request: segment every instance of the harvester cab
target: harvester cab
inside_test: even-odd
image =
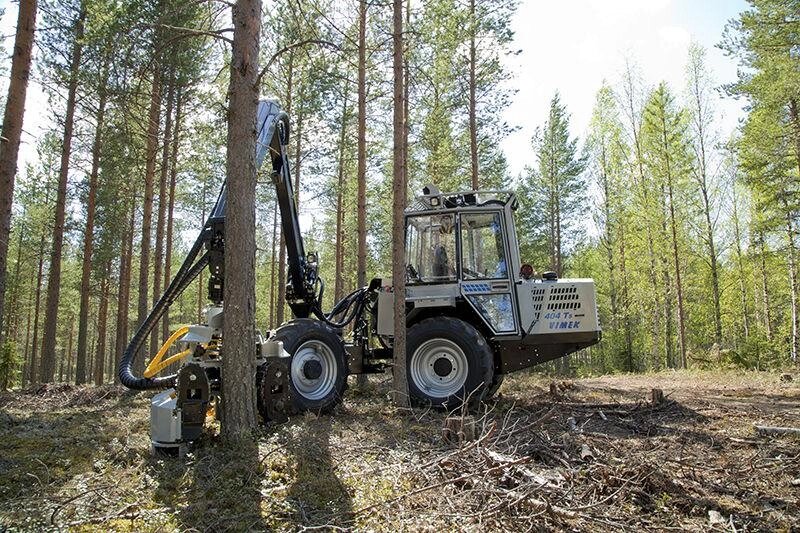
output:
[[[406,212],[406,311],[409,382],[413,400],[443,407],[458,405],[470,391],[480,399],[496,392],[506,374],[560,357],[597,343],[601,333],[597,315],[594,282],[589,279],[558,279],[553,272],[545,272],[539,279],[530,265],[521,262],[514,218],[519,203],[512,191],[475,191],[443,193],[430,184]],[[378,297],[376,334],[388,345],[393,333],[393,301],[390,280],[384,280]]]
[[[450,409],[480,401],[495,393],[506,374],[560,357],[597,343],[600,337],[593,280],[558,279],[550,272],[537,277],[530,266],[521,263],[514,221],[517,199],[511,191],[477,191],[443,193],[430,184],[406,211],[406,361],[410,396],[414,404]],[[382,372],[393,365],[393,286],[390,278],[373,278],[368,286],[356,289],[326,312],[321,307],[325,284],[318,274],[317,255],[305,251],[295,202],[286,147],[289,141],[289,118],[273,100],[259,102],[256,162],[271,164],[271,179],[276,191],[287,255],[286,300],[295,318],[272,331],[257,334],[253,352],[259,411],[266,422],[280,420],[302,411],[328,412],[341,402],[349,374]],[[222,324],[224,319],[225,185],[198,238],[166,291],[134,335],[119,364],[120,381],[129,388],[162,390],[151,401],[151,440],[155,450],[179,450],[201,435],[206,418],[224,402],[221,367],[224,350]],[[133,362],[164,312],[206,267],[209,271],[207,321],[178,328],[149,362],[142,376],[133,375]],[[178,371],[162,377],[157,374],[178,364]]]

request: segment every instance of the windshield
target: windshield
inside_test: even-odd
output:
[[[455,224],[454,215],[449,214],[415,216],[407,218],[406,251],[407,279],[408,283],[438,283],[452,281],[456,281],[456,269]]]
[[[464,280],[475,279],[489,279],[508,278],[508,270],[501,221],[500,213],[472,213],[461,215],[462,271]]]

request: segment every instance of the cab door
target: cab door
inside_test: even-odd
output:
[[[459,216],[459,283],[462,296],[496,335],[515,335],[519,333],[519,323],[515,298],[505,219],[502,211],[497,210],[462,212]]]

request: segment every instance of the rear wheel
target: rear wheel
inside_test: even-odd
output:
[[[450,317],[432,317],[413,325],[407,332],[407,374],[412,403],[440,408],[455,409],[465,401],[478,402],[483,398],[492,382],[493,376],[493,355],[483,336],[472,326],[462,320]]]
[[[339,335],[328,325],[318,320],[308,319],[296,319],[278,328],[272,340],[282,341],[284,350],[291,356],[289,371],[289,381],[291,400],[294,408],[301,411],[328,412],[340,403],[347,383],[347,365],[344,344]]]

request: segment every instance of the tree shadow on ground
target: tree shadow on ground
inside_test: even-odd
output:
[[[291,519],[296,527],[347,526],[352,508],[352,498],[349,490],[340,477],[342,474],[332,456],[332,446],[333,419],[329,416],[316,416],[308,413],[290,432],[285,444],[285,453],[293,475],[286,489],[286,500],[292,511]]]
[[[248,531],[269,529],[262,518],[260,486],[261,477],[257,442],[249,438],[236,441],[228,441],[216,436],[204,435],[202,439],[192,446],[184,458],[154,456],[150,461],[149,467],[158,485],[155,491],[155,499],[178,512],[172,517],[175,529],[202,531]]]

